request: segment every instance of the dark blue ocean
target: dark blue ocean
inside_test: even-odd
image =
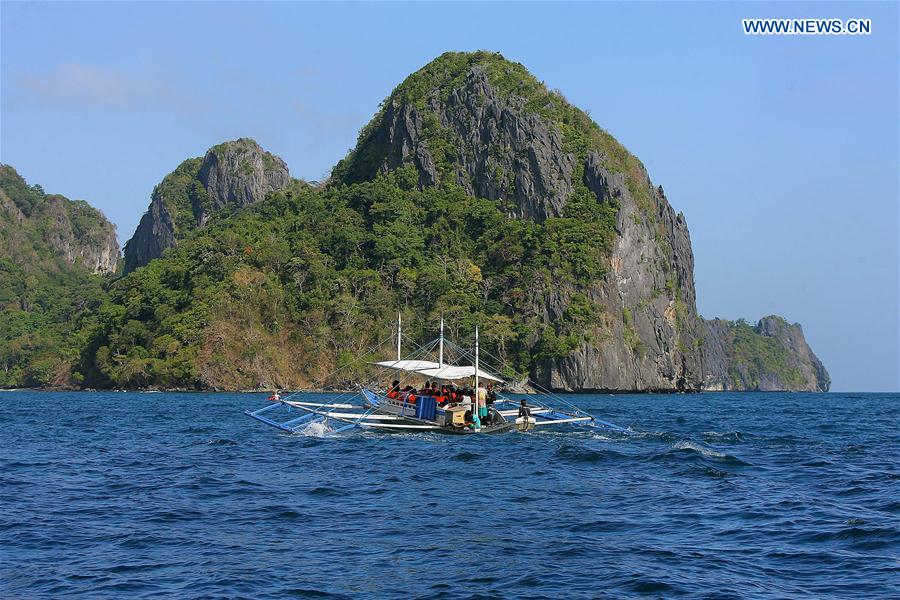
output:
[[[583,431],[473,436],[414,435],[355,432],[335,438],[283,434],[241,414],[265,404],[263,394],[79,393],[0,392],[0,596],[4,598],[247,598],[324,597],[513,598],[677,597],[698,598],[900,598],[900,394],[741,394],[572,396],[574,400],[597,416],[634,428],[634,436]]]

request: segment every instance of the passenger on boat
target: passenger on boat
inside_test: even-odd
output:
[[[520,405],[518,413],[518,417],[526,418],[530,418],[531,415],[530,410],[527,406],[526,400],[522,398]]]
[[[487,406],[492,407],[495,402],[497,398],[497,394],[493,387],[493,383],[488,383],[487,388]]]
[[[448,403],[453,404],[457,402],[457,396],[455,387],[452,384],[445,386],[447,401]]]
[[[449,398],[446,385],[441,385],[440,389],[436,393],[436,400],[439,405],[443,405],[448,403]]]
[[[398,399],[400,395],[400,380],[394,380],[389,389],[387,393],[387,398],[392,399]]]
[[[278,390],[274,390],[272,394],[268,399],[270,401],[278,402],[282,399]]]
[[[483,382],[479,382],[476,394],[478,410],[480,420],[486,420],[488,415],[487,396],[487,392]]]
[[[406,386],[402,395],[403,400],[411,404],[415,404],[417,399],[416,390],[411,386]]]

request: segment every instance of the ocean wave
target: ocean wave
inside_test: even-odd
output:
[[[453,455],[450,459],[454,461],[467,463],[479,460],[484,457],[480,454],[467,451],[463,451]]]
[[[679,595],[684,592],[677,587],[663,581],[641,577],[638,577],[626,583],[626,586],[630,588],[634,591],[643,594],[655,594],[664,593],[675,594]]]
[[[715,479],[722,479],[735,476],[735,473],[710,467],[705,467],[702,474]]]
[[[670,443],[673,442],[679,438],[676,434],[664,431],[636,431],[625,439],[638,440],[658,441],[666,443]]]
[[[203,516],[203,513],[197,510],[189,509],[183,509],[179,510],[170,510],[158,511],[144,518],[146,523],[173,523],[181,521],[187,521],[199,519]]]
[[[572,446],[574,445],[562,445],[556,450],[555,455],[557,459],[572,463],[597,463],[606,461],[619,460],[626,456],[612,449],[594,449]]]
[[[207,445],[216,446],[232,446],[240,444],[235,440],[224,438],[216,438],[206,442]]]
[[[722,432],[710,431],[706,431],[701,434],[706,441],[713,441],[721,443],[733,443],[735,444],[743,442],[745,434],[738,431]]]
[[[865,527],[858,525],[851,525],[837,530],[820,532],[802,536],[803,541],[813,543],[843,542],[857,549],[870,550],[897,546],[900,542],[900,529],[894,526],[874,527],[876,526]]]
[[[750,463],[744,461],[736,456],[716,450],[690,440],[681,440],[673,445],[671,449],[663,454],[666,455],[675,455],[684,454],[690,456],[698,456],[704,459],[727,464],[735,465],[750,466]]]
[[[695,452],[700,454],[707,458],[726,459],[729,455],[706,447],[688,440],[683,440],[676,443],[672,448],[674,450],[683,450]]]
[[[210,426],[196,426],[192,425],[178,431],[179,434],[196,434],[209,433],[213,431],[213,428]]]
[[[317,486],[306,493],[311,496],[322,497],[340,497],[344,495],[342,491],[336,488],[328,486]]]
[[[314,588],[294,587],[285,590],[287,596],[293,597],[310,598],[337,599],[348,599],[354,597],[338,593],[333,593]]]

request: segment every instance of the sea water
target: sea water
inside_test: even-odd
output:
[[[321,429],[289,436],[241,414],[265,404],[264,395],[230,394],[8,392],[0,394],[0,598],[301,597],[539,598],[648,597],[736,598],[843,597],[900,597],[900,396],[893,394],[807,394],[585,395],[568,397],[599,417],[634,429],[634,436],[579,429],[480,436],[352,432],[328,438]]]

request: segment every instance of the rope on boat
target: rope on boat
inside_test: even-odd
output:
[[[315,412],[327,420],[338,407],[341,400],[353,398],[360,395],[363,386],[357,385],[358,389],[351,392],[344,392],[336,396],[331,399],[332,406],[323,412]],[[437,339],[431,343],[421,347],[417,348],[411,356],[415,357],[423,355],[432,350],[437,343]],[[367,410],[349,424],[353,426],[358,426],[362,421],[376,410],[378,406],[373,406]],[[334,370],[325,377],[326,380],[340,371],[350,366],[363,361],[363,358],[357,358],[352,361]],[[391,342],[394,336],[390,336],[369,349],[363,356],[370,354],[377,350],[390,340]],[[297,391],[283,398],[283,402],[305,392]],[[402,375],[400,378],[401,384],[405,378]],[[399,369],[395,369],[394,372],[399,371]]]
[[[439,340],[435,339],[422,346],[416,348],[413,353],[409,355],[409,358],[404,360],[414,360],[426,354],[435,348]],[[389,377],[397,377],[400,386],[408,382],[411,377],[415,377],[415,374],[411,372],[396,368],[384,367],[387,370],[394,374]]]
[[[613,428],[625,430],[626,429],[605,421],[598,420],[592,415],[572,402],[568,401],[556,393],[527,378],[526,381],[538,391],[572,410],[577,414],[589,417],[594,421]],[[451,340],[445,340],[445,345],[448,345],[463,354],[464,357],[473,358],[471,352],[464,348],[459,346]],[[490,358],[507,367],[510,367],[505,361],[487,351],[482,348],[481,352]]]
[[[336,374],[341,371],[364,360],[363,357],[376,351],[381,348],[384,344],[393,339],[394,335],[391,335],[371,347],[364,353],[355,358],[351,361],[325,375],[320,381],[323,383]],[[336,401],[345,397],[350,398],[354,397],[359,392],[343,392],[335,397],[333,401]],[[288,400],[305,392],[302,390],[298,390],[281,399]]]

